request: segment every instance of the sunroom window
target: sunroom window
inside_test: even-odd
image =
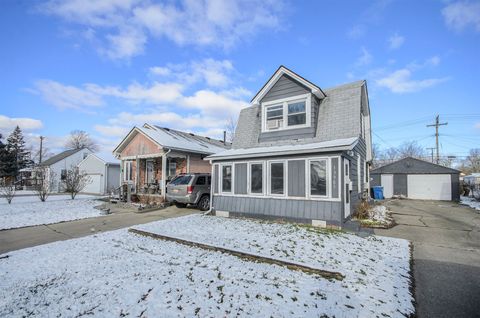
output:
[[[327,196],[327,160],[311,160],[310,163],[310,194],[313,196]]]
[[[262,194],[263,192],[263,163],[252,163],[250,166],[250,192],[253,194]]]
[[[270,194],[277,195],[283,195],[284,193],[284,176],[285,178],[284,169],[284,162],[272,162],[274,163],[270,163]]]
[[[222,192],[231,192],[232,190],[232,166],[230,165],[223,165],[222,168]]]

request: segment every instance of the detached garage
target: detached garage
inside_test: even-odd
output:
[[[82,191],[82,193],[95,194],[99,194],[104,195],[119,187],[120,179],[120,164],[106,161],[94,154],[90,154],[81,162],[78,165],[79,170],[86,173],[90,177],[90,181]]]
[[[412,199],[457,201],[460,199],[459,188],[459,175],[460,171],[414,158],[408,157],[392,163],[375,169],[371,171],[372,186],[383,186],[384,198],[390,198],[395,195],[402,195]]]

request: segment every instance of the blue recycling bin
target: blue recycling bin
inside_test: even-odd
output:
[[[379,200],[383,200],[384,198],[383,191],[383,187],[381,186],[374,186],[373,189],[374,199]]]

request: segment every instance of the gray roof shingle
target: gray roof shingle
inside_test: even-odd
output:
[[[383,173],[392,174],[458,174],[461,172],[459,170],[453,169],[411,157],[407,157],[394,162],[375,169],[371,171],[371,174],[379,174]]]
[[[82,148],[80,149],[70,149],[62,152],[58,154],[53,156],[46,160],[41,163],[40,166],[49,166],[70,156],[86,148]]]
[[[317,119],[316,132],[314,138],[294,139],[296,140],[288,139],[275,141],[259,142],[259,138],[261,131],[261,106],[255,105],[242,109],[240,113],[232,149],[295,144],[302,144],[313,143],[345,138],[358,137],[360,133],[360,116],[362,104],[362,90],[366,83],[364,80],[354,82],[324,90],[327,97],[320,101]]]

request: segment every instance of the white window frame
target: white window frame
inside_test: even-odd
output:
[[[333,202],[341,202],[343,188],[341,183],[342,179],[341,175],[343,162],[338,154],[333,156],[299,157],[293,157],[282,159],[242,161],[243,162],[232,162],[218,163],[212,164],[218,166],[218,190],[214,194],[234,197],[244,197],[257,198],[259,197],[277,199],[302,200],[324,201]],[[288,161],[305,160],[305,186],[306,192],[304,197],[292,196],[288,196]],[[311,195],[310,182],[310,161],[327,160],[327,196],[321,196]],[[284,195],[270,193],[271,174],[270,173],[270,163],[284,162]],[[250,165],[255,163],[263,163],[263,195],[250,192]],[[234,163],[247,163],[248,170],[247,175],[247,194],[235,194],[235,170]],[[232,192],[222,192],[223,185],[222,184],[222,165],[232,165]],[[339,188],[339,194],[337,198],[332,197],[333,178],[331,172],[333,158],[337,158],[337,185]]]
[[[168,177],[172,177],[176,175],[177,166],[177,162],[175,162],[169,161],[168,164],[168,172],[167,170]],[[175,167],[175,174],[173,176],[170,174],[171,170],[171,165],[174,165]]]
[[[363,180],[362,176],[361,163],[361,157],[359,153],[357,153],[357,179],[358,193],[361,193],[362,191],[362,186]]]
[[[247,167],[248,171],[247,172],[247,191],[248,195],[255,196],[264,196],[266,191],[266,182],[267,184],[266,175],[267,175],[265,167],[265,161],[250,161],[252,162],[248,162]],[[251,166],[255,164],[261,164],[262,166],[262,191],[261,193],[257,193],[251,192]]]
[[[154,164],[154,160],[150,159],[148,159],[147,161],[146,159],[145,168],[145,182],[146,184],[150,183],[150,180],[148,180],[148,163],[151,162],[152,164],[152,171],[154,179],[153,177],[154,180],[155,178],[155,173]]]
[[[302,128],[306,128],[311,126],[311,93],[300,95],[295,96],[262,103],[262,132],[270,132],[288,130]],[[288,103],[300,102],[301,101],[305,101],[306,124],[289,126],[288,125]],[[274,106],[283,105],[283,126],[277,129],[273,129],[269,130],[267,127],[267,118],[266,116],[268,108]]]
[[[267,193],[269,196],[276,197],[287,197],[287,188],[288,184],[287,180],[288,176],[288,170],[287,172],[288,167],[287,160],[268,160],[267,163],[267,167],[268,171],[267,175],[268,181],[267,179],[268,184],[267,189]],[[271,191],[271,167],[272,163],[282,163],[283,165],[283,194],[272,194]]]
[[[219,177],[220,175],[219,184],[219,193],[224,194],[233,195],[234,193],[234,169],[234,163],[230,162],[228,163],[221,163],[219,166]],[[229,192],[227,192],[223,191],[223,167],[225,166],[230,166],[231,168],[231,188]]]
[[[220,175],[220,169],[219,164],[212,164],[211,172],[212,180],[211,187],[213,194],[219,194],[220,192],[219,190],[220,180],[216,178],[218,178],[218,175]],[[217,167],[217,169],[218,173],[215,173],[215,167]],[[216,187],[215,185],[216,182]],[[217,180],[217,183],[216,181]]]
[[[132,161],[130,161],[126,160],[128,161],[124,161],[124,172],[123,170],[124,181],[129,182],[133,181],[133,178],[129,179],[129,176],[133,174],[131,173],[132,165]]]
[[[307,186],[306,188],[308,192],[307,193],[308,198],[329,199],[334,199],[331,196],[332,189],[331,170],[330,172],[331,158],[329,157],[317,157],[313,158],[309,158],[306,162],[307,166],[305,170],[306,170],[306,182]],[[312,195],[311,192],[311,167],[310,163],[313,161],[325,161],[326,163],[326,195]]]

